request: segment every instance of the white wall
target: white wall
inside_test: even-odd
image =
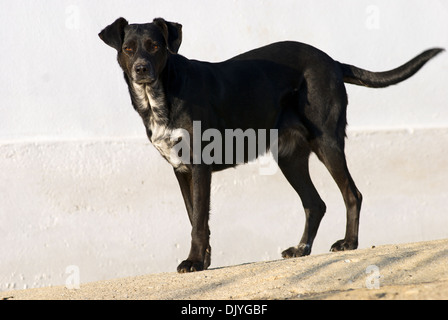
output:
[[[247,50],[276,41],[288,39],[309,43],[325,51],[337,60],[377,71],[395,68],[429,47],[448,47],[448,4],[445,0],[343,1],[268,0],[210,1],[97,1],[21,0],[0,3],[0,207],[0,290],[64,283],[66,265],[80,265],[82,282],[149,272],[171,271],[188,252],[189,227],[179,191],[170,168],[145,140],[145,131],[138,116],[133,110],[114,50],[103,44],[97,36],[99,31],[121,15],[131,22],[147,22],[158,16],[183,24],[184,35],[180,53],[190,58],[212,61],[221,61]],[[381,162],[387,170],[397,172],[411,166],[410,172],[427,172],[426,176],[412,174],[409,184],[403,184],[407,170],[401,175],[379,170],[370,179],[386,182],[388,188],[369,185],[360,187],[370,205],[364,205],[365,216],[381,210],[381,217],[394,216],[394,223],[379,226],[387,231],[369,230],[362,217],[363,246],[368,246],[371,241],[416,241],[445,236],[446,220],[442,204],[446,199],[446,186],[436,171],[446,171],[447,132],[448,122],[448,59],[445,53],[431,62],[413,78],[398,86],[380,90],[349,86],[349,129],[364,139],[348,144],[359,185],[369,180],[369,172]],[[241,207],[246,211],[263,211],[245,216],[242,221],[224,219],[212,226],[215,266],[279,257],[279,250],[295,243],[303,227],[303,219],[298,200],[280,174],[271,182],[264,177],[254,176],[253,168],[247,167],[217,175],[214,181],[214,193],[217,198],[213,205],[212,222]],[[317,170],[316,179],[329,207],[343,212],[341,200],[326,172]],[[344,215],[339,213],[336,221],[327,214],[326,221],[337,224],[337,233],[327,224],[327,231],[319,232],[322,242],[316,244],[315,252],[325,252],[334,240],[343,236]],[[279,210],[272,194],[277,198],[287,194],[284,216],[272,215]],[[402,132],[379,131],[400,128],[423,128],[422,137]],[[431,157],[414,163],[412,159],[424,146]],[[419,204],[412,219],[408,217],[412,200]],[[405,220],[410,225],[397,230],[393,227]],[[299,232],[283,233],[285,225],[295,230],[295,223]],[[249,231],[240,224],[259,222]],[[433,170],[422,168],[429,160],[435,163]],[[262,183],[276,187],[266,194]],[[390,145],[384,145],[375,132],[386,139]],[[229,233],[237,239],[228,245]],[[250,190],[242,193],[243,185]],[[417,211],[426,212],[419,218]]]
[[[247,50],[278,40],[291,39],[308,43],[322,49],[338,60],[374,70],[383,70],[398,66],[428,48],[436,46],[448,47],[448,4],[444,0],[360,1],[347,0],[343,1],[272,1],[244,0],[230,2],[226,0],[214,1],[110,1],[106,3],[97,1],[24,0],[20,1],[3,1],[0,5],[1,68],[0,77],[0,140],[68,139],[106,137],[140,136],[144,131],[137,115],[133,113],[119,67],[116,62],[114,50],[104,45],[96,34],[120,15],[132,22],[147,22],[158,16],[184,24],[184,40],[179,53],[191,58],[220,61]],[[440,57],[425,68],[420,74],[403,85],[379,91],[352,87],[349,91],[351,105],[349,115],[350,124],[354,127],[371,128],[421,126],[446,126],[448,122],[448,110],[445,106],[448,58]]]

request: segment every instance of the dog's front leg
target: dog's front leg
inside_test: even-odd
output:
[[[180,273],[199,271],[207,269],[210,264],[211,249],[209,243],[209,239],[210,233],[208,224],[210,204],[211,168],[204,165],[193,165],[190,172],[181,172],[175,171],[181,190],[192,227],[192,239],[190,253],[187,259],[180,264],[177,269]]]

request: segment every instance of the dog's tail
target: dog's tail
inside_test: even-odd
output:
[[[372,72],[347,64],[339,63],[343,72],[344,78],[344,82],[357,85],[374,88],[382,88],[399,83],[411,77],[418,71],[432,58],[443,51],[445,49],[435,48],[426,51],[417,56],[405,64],[393,70],[382,72]]]

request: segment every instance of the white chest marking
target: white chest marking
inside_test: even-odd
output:
[[[165,106],[165,100],[163,94],[156,94],[152,88],[148,85],[142,84],[132,83],[132,89],[135,94],[136,99],[137,97],[138,107],[137,105],[138,110],[143,111],[147,110],[151,108],[154,112],[158,110],[161,111]]]
[[[174,147],[174,143],[171,139],[173,130],[170,129],[163,125],[159,125],[154,122],[150,127],[152,134],[151,141],[154,146],[164,158],[168,160],[172,164],[173,164],[170,160],[170,156],[172,148]]]
[[[165,99],[163,94],[159,92],[155,92],[149,85],[132,83],[132,89],[137,99],[137,109],[140,113],[151,109],[151,116],[145,124],[152,132],[151,141],[153,145],[159,152],[173,167],[181,169],[182,164],[175,161],[171,161],[171,151],[175,144],[175,139],[173,139],[173,130],[167,126],[168,120],[165,110]],[[157,87],[160,91],[163,88]]]

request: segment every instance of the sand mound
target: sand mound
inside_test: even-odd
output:
[[[0,293],[0,299],[88,299],[92,300],[109,299],[174,299],[178,300],[233,299],[448,299],[448,240],[439,240],[419,243],[380,246],[374,248],[345,252],[324,254],[286,260],[253,263],[207,270],[203,272],[187,274],[167,273],[155,274],[83,284],[78,290],[70,290],[64,287],[54,287],[13,291]]]

